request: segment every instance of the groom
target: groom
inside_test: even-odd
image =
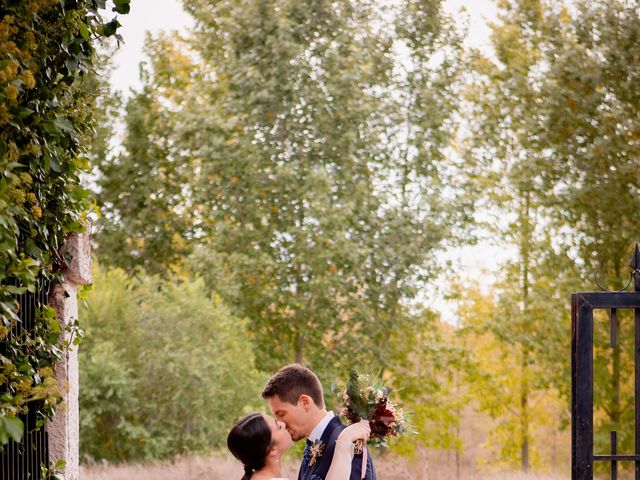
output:
[[[276,419],[284,422],[294,441],[306,438],[307,442],[298,480],[324,480],[330,468],[338,435],[345,427],[334,413],[326,410],[324,402],[322,386],[317,376],[310,370],[298,364],[291,364],[283,367],[269,380],[262,393]],[[353,456],[350,480],[361,480],[362,454]],[[375,470],[370,455],[367,456],[365,480],[376,480]]]

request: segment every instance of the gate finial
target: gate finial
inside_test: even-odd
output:
[[[632,270],[631,274],[634,280],[634,289],[636,292],[640,291],[640,248],[637,242],[636,242],[634,250],[631,261],[629,265]]]

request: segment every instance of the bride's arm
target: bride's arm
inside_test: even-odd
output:
[[[349,480],[351,473],[353,446],[353,442],[359,439],[366,440],[370,433],[369,421],[363,420],[344,429],[337,438],[331,465],[325,480]]]

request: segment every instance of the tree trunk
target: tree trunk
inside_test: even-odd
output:
[[[460,434],[461,412],[460,405],[461,404],[457,403],[456,408],[456,440],[460,443]],[[455,454],[456,476],[456,480],[460,480],[460,448],[456,444]],[[455,372],[455,384],[456,398],[459,399],[460,393],[460,384],[458,372]]]
[[[529,433],[528,429],[529,425],[528,412],[528,371],[527,361],[528,363],[528,350],[526,347],[523,349],[521,371],[521,389],[520,406],[521,410],[520,414],[521,426],[521,468],[524,473],[527,473],[529,468]]]
[[[521,228],[521,251],[520,253],[522,265],[522,333],[521,386],[520,393],[521,461],[521,469],[524,473],[528,472],[529,466],[529,434],[528,401],[529,397],[528,372],[529,351],[527,346],[528,322],[528,294],[529,286],[531,225],[530,220],[530,212],[531,206],[530,202],[531,192],[527,190],[524,193],[524,205]]]

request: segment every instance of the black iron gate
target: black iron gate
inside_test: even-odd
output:
[[[27,414],[20,417],[25,426],[25,431],[21,442],[10,441],[0,453],[0,480],[39,480],[41,476],[41,466],[49,466],[48,441],[47,434],[44,427],[37,428],[37,406],[32,406]],[[46,305],[49,287],[49,282],[41,282],[37,294],[27,292],[16,297],[20,305],[19,312],[20,321],[12,329],[10,335],[18,335],[24,330],[31,330],[34,326],[37,305]],[[6,354],[6,346],[0,343],[0,353]]]
[[[631,276],[627,289],[633,280],[634,291],[599,292],[572,293],[572,423],[572,480],[592,480],[594,462],[610,462],[611,479],[617,479],[619,461],[635,461],[635,479],[640,480],[640,251],[636,243],[631,263]],[[618,338],[618,309],[634,309],[634,391],[635,419],[634,434],[635,446],[633,454],[617,454],[617,431],[610,432],[610,455],[595,455],[593,449],[593,399],[594,329],[593,312],[597,309],[607,309],[610,313],[610,348],[617,348]]]

